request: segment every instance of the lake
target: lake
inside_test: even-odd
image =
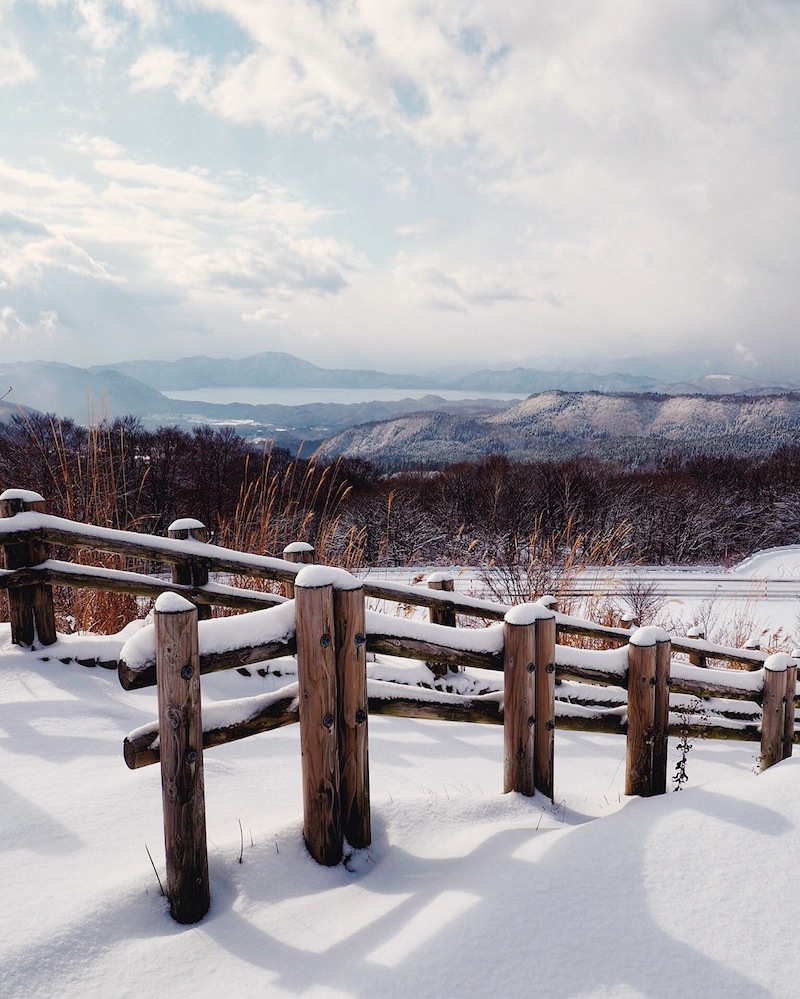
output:
[[[525,393],[508,393],[430,389],[403,389],[381,388],[364,389],[334,388],[287,388],[249,387],[210,387],[189,391],[163,390],[164,396],[181,401],[219,403],[219,404],[238,403],[254,405],[277,405],[294,406],[319,403],[355,404],[376,401],[397,401],[407,399],[419,399],[427,395],[436,395],[448,401],[454,401],[483,398],[510,401],[525,398]]]

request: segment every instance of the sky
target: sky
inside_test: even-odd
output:
[[[607,0],[530,0],[269,0],[0,0],[0,342],[5,360],[52,359],[85,365],[146,357],[232,356],[279,349],[327,366],[419,370],[442,365],[587,364],[593,358],[705,351],[717,367],[764,373],[795,367],[800,174],[800,4],[791,0]]]

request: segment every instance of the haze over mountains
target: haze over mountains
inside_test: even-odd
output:
[[[286,353],[266,352],[242,359],[193,357],[173,362],[146,360],[86,368],[41,361],[0,365],[0,389],[10,386],[5,413],[16,404],[85,422],[105,417],[137,416],[146,424],[231,424],[253,438],[272,438],[293,449],[305,440],[310,447],[325,441],[325,454],[358,455],[391,464],[408,462],[437,463],[477,457],[496,450],[518,457],[561,457],[576,454],[620,455],[642,451],[649,454],[678,447],[710,451],[752,452],[794,442],[799,429],[800,412],[792,383],[764,385],[741,375],[710,372],[686,381],[665,384],[643,374],[546,371],[529,368],[487,369],[454,376],[392,374],[371,370],[322,368]],[[299,405],[191,402],[168,398],[167,391],[193,391],[218,387],[375,390],[376,400],[350,403],[310,403]],[[390,401],[380,399],[381,389],[432,390],[426,396]],[[446,402],[435,390],[474,392],[474,399]],[[493,392],[532,397],[514,406],[489,398]]]

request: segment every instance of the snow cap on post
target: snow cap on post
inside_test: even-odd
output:
[[[653,646],[659,643],[671,641],[670,636],[663,628],[655,626],[640,627],[629,639],[629,644],[639,647],[648,647]]]
[[[522,626],[530,625],[539,620],[547,620],[556,618],[553,611],[539,603],[523,603],[513,607],[505,614],[504,621],[508,624]]]
[[[184,530],[189,531],[201,529],[205,529],[205,526],[202,522],[195,518],[179,518],[172,522],[168,528],[168,532],[175,531],[180,531]]]
[[[160,594],[155,603],[155,610],[160,613],[175,614],[195,610],[195,605],[176,592],[165,592]]]
[[[292,554],[298,554],[315,551],[314,546],[306,542],[294,542],[285,546],[283,550],[283,555]]]
[[[336,590],[354,590],[362,587],[362,582],[354,576],[345,570],[335,567],[320,565],[309,565],[300,570],[295,579],[294,586],[309,589],[314,589],[329,586]]]
[[[764,669],[774,672],[786,672],[789,668],[797,666],[791,655],[786,653],[774,653],[767,657],[764,663]]]
[[[45,502],[44,498],[39,493],[29,490],[14,488],[10,488],[3,491],[0,495],[0,501],[7,501],[16,500],[27,503]]]

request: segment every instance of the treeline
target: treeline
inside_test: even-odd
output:
[[[588,546],[613,535],[621,539],[623,557],[648,563],[685,564],[736,560],[758,549],[797,542],[800,517],[800,447],[787,447],[763,457],[669,457],[659,466],[642,470],[623,463],[590,459],[538,462],[511,461],[501,455],[430,471],[407,470],[389,475],[364,461],[346,459],[331,464],[294,456],[282,449],[251,444],[230,429],[162,427],[150,432],[132,417],[86,429],[68,420],[37,416],[0,424],[0,486],[34,489],[46,497],[51,512],[82,521],[161,534],[175,517],[194,516],[202,520],[219,543],[277,554],[289,540],[309,540],[329,559],[352,565],[475,564],[488,559],[505,560],[532,536],[570,538]]]

